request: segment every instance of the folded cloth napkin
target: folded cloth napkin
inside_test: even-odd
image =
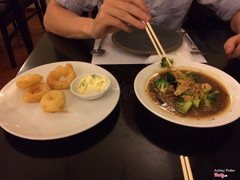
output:
[[[92,64],[102,65],[106,64],[110,65],[119,64],[151,64],[160,61],[160,59],[158,55],[149,55],[151,56],[136,54],[130,53],[118,47],[113,43],[111,38],[112,34],[108,34],[105,39],[102,48],[106,50],[104,54],[99,56],[97,55],[93,55],[92,58]],[[175,61],[179,60],[184,61],[196,61],[195,59],[190,52],[189,53],[190,48],[185,40],[183,38],[183,42],[181,46],[175,50],[168,53],[167,52],[167,56]],[[94,48],[96,49],[97,48],[100,41],[100,39],[96,39],[95,42]],[[204,59],[204,58],[200,53],[199,55]]]

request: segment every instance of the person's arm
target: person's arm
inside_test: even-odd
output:
[[[56,0],[51,0],[48,5],[46,13],[44,17],[44,24],[47,32],[48,31],[64,37],[71,38],[81,39],[92,38],[100,38],[104,36],[108,33],[114,32],[120,29],[127,32],[131,32],[131,28],[126,24],[130,24],[134,26],[143,29],[145,26],[137,19],[141,19],[145,21],[149,21],[151,17],[147,14],[148,10],[143,0],[105,0],[100,9],[95,19],[89,18],[81,17],[74,13],[66,9],[57,3]]]
[[[230,26],[232,30],[236,33],[236,35],[228,39],[224,45],[225,52],[228,57],[229,58],[231,59],[236,58],[240,58],[240,10],[236,13],[235,13],[231,19]]]
[[[89,18],[81,17],[74,13],[66,9],[56,2],[56,0],[51,0],[48,5],[47,8],[46,12],[44,16],[44,24],[46,31],[68,38],[77,38],[81,39],[86,38],[90,38],[89,34],[91,26],[93,22],[93,19]]]

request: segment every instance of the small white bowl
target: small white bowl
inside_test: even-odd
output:
[[[79,76],[74,79],[70,85],[70,91],[75,95],[84,100],[92,100],[102,97],[108,90],[110,86],[110,79],[106,76],[101,74],[93,73],[87,73],[89,74],[84,74]],[[103,77],[107,78],[108,84],[104,90],[100,92],[95,92],[87,94],[80,94],[77,90],[77,86],[82,78],[88,75],[89,75],[93,74]]]

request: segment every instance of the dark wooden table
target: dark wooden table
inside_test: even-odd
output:
[[[95,180],[181,180],[183,177],[179,156],[181,154],[188,155],[190,160],[193,174],[195,180],[214,180],[223,178],[213,176],[215,172],[221,173],[222,172],[227,175],[224,179],[235,180],[239,180],[240,176],[240,121],[238,120],[230,124],[220,127],[212,128],[193,128],[177,125],[164,120],[156,116],[143,107],[134,94],[133,86],[133,82],[138,72],[146,66],[144,65],[105,65],[101,67],[106,69],[114,75],[118,81],[121,89],[120,100],[116,107],[110,115],[98,125],[82,133],[69,137],[56,140],[38,141],[23,139],[10,134],[0,128],[0,180],[7,180]],[[53,62],[69,60],[91,62],[91,56],[89,53],[93,46],[94,40],[71,40],[56,36],[52,34],[45,33],[39,43],[33,51],[21,69],[19,74],[34,67]],[[240,72],[239,74],[240,63],[240,59],[228,60],[224,54],[223,45],[226,39],[232,35],[231,32],[221,30],[203,31],[192,31],[189,32],[192,38],[203,52],[209,64],[223,70],[240,82]]]

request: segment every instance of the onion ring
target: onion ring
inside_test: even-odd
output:
[[[40,102],[41,106],[44,111],[44,112],[48,112],[52,113],[57,112],[68,112],[64,110],[63,111],[63,106],[64,106],[66,101],[66,97],[63,91],[59,90],[52,90],[48,92],[41,98]]]
[[[61,66],[61,65],[55,68],[56,69],[50,72],[49,73],[47,77],[47,82],[52,89],[59,89],[57,90],[67,89],[69,88],[72,81],[76,78],[76,74],[71,64],[67,63],[65,67]]]
[[[23,96],[23,101],[27,103],[38,102],[40,102],[41,99],[44,94],[51,90],[50,86],[46,83],[42,82],[40,82],[38,83],[26,88],[24,91]]]
[[[16,86],[20,88],[26,88],[31,86],[35,84],[40,82],[43,78],[44,77],[38,74],[28,74],[27,76],[23,76],[18,78],[16,82]]]

